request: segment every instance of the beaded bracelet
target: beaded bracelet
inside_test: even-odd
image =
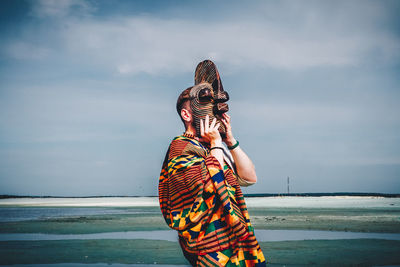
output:
[[[240,141],[236,140],[236,144],[232,145],[233,146],[228,146],[228,149],[231,150],[235,149],[238,145],[239,147],[239,142]]]

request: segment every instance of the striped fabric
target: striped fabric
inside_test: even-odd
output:
[[[241,189],[237,182],[237,177],[230,167],[225,165],[222,170],[217,159],[210,154],[208,149],[196,140],[182,136],[178,136],[172,141],[164,161],[159,181],[159,198],[161,211],[168,226],[178,231],[180,244],[186,257],[193,265],[200,266],[265,266],[265,261],[263,254],[255,237]]]

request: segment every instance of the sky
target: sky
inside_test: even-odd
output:
[[[150,1],[2,0],[0,6],[0,194],[70,196],[118,195],[123,196],[157,195],[158,179],[163,158],[170,142],[174,137],[183,133],[184,129],[175,109],[176,100],[180,92],[193,84],[195,66],[203,59],[212,59],[218,67],[225,90],[229,93],[233,133],[256,166],[258,181],[256,185],[243,189],[244,193],[286,193],[286,180],[290,176],[290,191],[294,193],[315,192],[355,192],[400,193],[400,1],[227,1]]]

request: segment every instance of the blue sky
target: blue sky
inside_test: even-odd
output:
[[[291,192],[367,192],[400,193],[400,37],[400,3],[396,1],[254,1],[245,3],[241,1],[78,1],[73,0],[35,1],[1,1],[0,23],[0,194],[81,196],[90,195],[156,195],[161,163],[170,140],[184,131],[174,107],[178,94],[193,83],[194,70],[198,62],[208,58],[217,63],[225,89],[231,95],[230,106],[234,134],[256,165],[259,182],[255,186],[244,189],[245,193],[278,193],[286,191],[286,177],[291,176]]]

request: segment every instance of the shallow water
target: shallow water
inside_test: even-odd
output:
[[[259,229],[255,231],[255,233],[258,241],[263,242],[279,241],[312,240],[327,240],[350,239],[373,239],[396,240],[400,240],[400,233],[375,233],[355,232],[333,231],[302,230],[267,230]]]
[[[177,266],[186,267],[186,266],[190,267],[192,265],[169,265],[153,263],[154,264],[126,264],[112,263],[114,264],[108,263],[97,263],[93,264],[73,263],[60,263],[56,264],[17,264],[12,266],[25,267],[39,267],[43,266],[48,267],[106,267],[110,266],[119,267],[124,267],[128,266],[137,267],[145,267],[152,266],[156,265],[162,267],[172,267]]]
[[[159,209],[149,207],[131,208],[116,208],[112,207],[108,208],[98,207],[0,207],[0,222],[28,221],[29,220],[44,220],[54,218],[81,216],[111,215],[122,214],[149,214],[159,215],[160,213]]]
[[[178,241],[176,231],[170,230],[163,230],[159,231],[138,231],[116,232],[89,234],[52,234],[30,233],[10,233],[0,234],[0,241],[30,241],[34,240],[38,241],[49,240],[77,240],[100,239],[138,239],[153,240]],[[266,230],[260,229],[255,231],[258,242],[285,241],[312,240],[326,240],[349,239],[373,239],[396,240],[400,240],[400,234],[396,233],[373,233],[351,232],[329,231],[292,230]]]
[[[110,199],[99,199],[100,204],[93,199],[83,199],[91,202],[92,207],[20,206],[2,205],[0,200],[0,264],[30,267],[46,266],[53,267],[92,266],[97,267],[110,266],[124,266],[147,267],[154,264],[167,267],[178,266],[187,266],[178,243],[176,231],[168,230],[158,206],[135,206],[111,206]],[[289,264],[326,266],[361,265],[366,266],[399,264],[400,238],[399,228],[400,209],[396,206],[376,200],[380,207],[365,208],[363,204],[349,205],[344,208],[330,208],[302,207],[255,207],[250,209],[257,239],[270,263],[280,266]],[[73,199],[77,204],[82,205],[80,200]],[[68,199],[66,204],[71,205],[72,201]],[[110,202],[106,207],[105,202]]]

